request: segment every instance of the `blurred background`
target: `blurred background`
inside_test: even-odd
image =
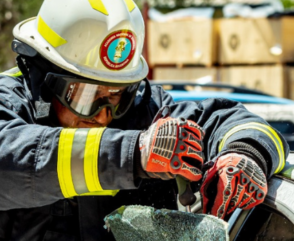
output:
[[[201,83],[227,83],[238,86],[243,86],[262,91],[273,96],[294,99],[294,0],[149,0],[135,0],[143,14],[146,26],[146,34],[144,55],[150,67],[149,79],[163,81],[180,80]],[[12,29],[19,22],[29,17],[36,16],[43,0],[30,0],[26,1],[14,0],[0,0],[0,72],[15,66],[15,54],[11,51]]]

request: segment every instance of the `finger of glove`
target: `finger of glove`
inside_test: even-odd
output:
[[[260,197],[256,196],[260,194],[259,190],[258,190],[256,191],[250,195],[249,196],[247,192],[246,191],[243,198],[241,202],[240,203],[239,208],[244,209],[250,209],[259,204],[263,202],[265,198],[266,195],[262,194],[262,197]]]
[[[240,208],[246,210],[246,209],[250,209],[260,204],[264,201],[264,197],[262,200],[256,200],[255,198],[251,197],[250,200],[249,200],[243,203],[246,203],[242,205],[240,205]]]
[[[176,158],[172,160],[170,169],[170,173],[174,174],[175,175],[180,175],[190,181],[198,181],[202,178],[202,174],[201,170],[185,162],[183,162],[179,164],[177,164],[177,158]]]
[[[196,123],[192,121],[188,120],[186,124],[184,126],[185,129],[191,133],[194,133],[195,137],[199,140],[202,141],[203,139],[205,134],[204,133],[203,129]]]
[[[178,118],[177,121],[179,128],[179,138],[185,138],[189,135],[186,134],[190,133],[193,134],[195,139],[199,141],[202,141],[203,139],[204,133],[203,131],[195,122],[187,120],[183,118]]]
[[[211,196],[209,192],[208,194],[208,191],[217,176],[217,171],[216,164],[214,164],[214,166],[208,170],[207,171],[204,175],[203,182],[201,186],[200,191],[202,199],[203,213],[207,213],[211,211],[210,210],[208,207],[209,202],[211,198],[210,196]]]
[[[238,207],[245,209],[249,207],[253,207],[258,204],[262,202],[265,196],[266,190],[262,187],[266,187],[266,179],[264,174],[258,165],[254,161],[249,158],[245,156],[240,156],[239,161],[237,157],[237,159],[231,159],[234,161],[227,163],[227,167],[225,167],[227,175],[232,175],[236,176],[237,183],[236,184],[236,190],[234,195],[230,203],[230,206],[227,213],[231,213],[233,211]]]
[[[211,167],[206,171],[202,186],[200,191],[202,195],[203,207],[203,213],[207,213],[211,212],[211,203],[214,201],[209,199],[215,198],[217,195],[209,193],[212,190],[216,189],[218,184],[222,181],[220,180],[216,183],[213,179],[219,178],[219,174],[223,172],[222,168],[226,167],[226,165],[232,158],[231,154],[226,154],[228,155],[221,156],[215,161],[212,167]]]
[[[152,178],[160,179],[165,180],[169,180],[174,178],[174,175],[170,174],[171,173],[157,172],[148,172],[148,175]]]
[[[160,179],[164,180],[168,180],[173,179],[176,177],[172,174],[167,172],[160,172],[156,173],[153,174],[156,174]]]
[[[248,182],[249,179],[244,177],[242,169],[239,168],[239,165],[235,166],[235,163],[227,163],[228,166],[226,166],[222,168],[223,172],[227,175],[228,180],[233,180],[231,181],[235,180],[235,189],[233,195],[233,196],[230,201],[227,213],[228,214],[232,212],[239,206],[242,201],[248,197],[245,193],[246,191],[246,186]],[[233,179],[232,176],[236,177]],[[231,185],[233,184],[232,182]]]
[[[179,139],[186,143],[188,145],[192,147],[193,147],[199,151],[203,151],[203,142],[197,138],[197,137],[194,133],[190,132],[183,128],[179,128]]]
[[[161,178],[159,176],[152,172],[147,172],[149,176],[149,177],[157,179]]]
[[[266,178],[263,172],[259,166],[252,160],[248,158],[247,159],[243,159],[239,162],[238,167],[240,168],[241,172],[239,180],[240,180],[240,183],[244,185],[246,190],[243,198],[239,205],[240,208],[245,209],[253,207],[263,202],[267,192],[267,185]]]
[[[188,145],[184,142],[182,141],[178,141],[175,151],[175,156],[176,154],[181,162],[189,162],[189,164],[193,165],[201,169],[204,161],[204,156],[203,152],[199,151],[193,147],[192,147]]]
[[[226,214],[228,214],[232,213],[235,209],[239,207],[241,202],[246,198],[247,198],[245,190],[245,187],[240,185],[238,181],[237,182],[238,178],[237,176],[235,179],[236,180],[234,194],[233,192],[232,197],[229,203],[229,205]]]
[[[190,146],[193,147],[199,151],[203,151],[203,144],[202,140],[198,139],[198,137],[192,132],[187,131],[185,128],[180,127],[179,130],[178,139],[186,143]]]
[[[211,210],[211,214],[223,219],[226,216],[228,208],[229,208],[230,202],[235,192],[236,184],[236,177],[232,175],[232,176],[227,175],[225,171],[221,169],[220,172],[219,176],[219,180],[217,184],[217,197],[214,202],[214,204]]]

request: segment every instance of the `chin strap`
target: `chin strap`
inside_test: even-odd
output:
[[[151,97],[151,87],[149,81],[148,82],[147,78],[145,78],[141,81],[145,82],[145,87],[144,92],[142,98],[142,102],[143,100],[146,104],[146,102],[148,103],[150,101]]]
[[[32,102],[35,104],[33,105],[32,103],[32,108],[34,111],[34,115],[35,119],[39,120],[40,119],[46,118],[49,116],[51,104],[50,102],[45,102],[41,96],[41,89],[43,77],[43,74],[34,66],[31,67],[29,72],[26,61],[21,55],[18,55],[16,59],[19,70],[22,72],[23,76],[23,83],[26,93],[27,98]]]

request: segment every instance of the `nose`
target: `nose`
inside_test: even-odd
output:
[[[100,124],[104,127],[108,125],[111,122],[112,118],[110,111],[106,106],[105,108],[104,108],[93,118],[96,122]]]

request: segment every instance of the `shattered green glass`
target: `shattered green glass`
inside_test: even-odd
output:
[[[187,213],[178,211],[163,209],[157,209],[146,206],[137,206],[123,206],[105,217],[105,228],[112,232],[116,240],[117,241],[195,241],[222,241],[229,240],[228,233],[228,224],[222,220],[210,215]]]

